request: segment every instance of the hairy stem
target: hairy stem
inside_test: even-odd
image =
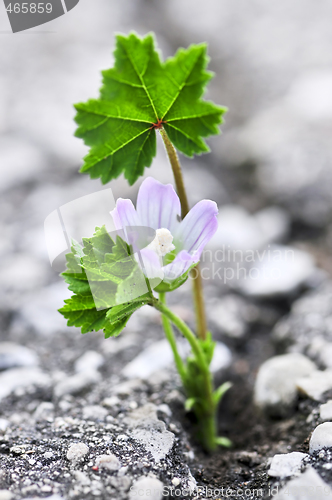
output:
[[[182,218],[184,218],[189,211],[189,205],[184,183],[181,166],[177,153],[164,128],[161,128],[160,131],[173,172],[176,188],[181,204]],[[194,302],[196,315],[197,333],[199,337],[204,340],[206,337],[207,328],[205,308],[203,294],[203,290],[201,274],[199,264],[192,270],[191,274],[193,282],[193,288]]]
[[[162,313],[162,322],[166,337],[171,347],[173,354],[176,367],[181,378],[183,385],[185,382],[185,366],[179,353],[177,348],[176,341],[172,327],[170,322],[168,318]],[[166,305],[166,293],[160,293],[159,296],[160,302]]]

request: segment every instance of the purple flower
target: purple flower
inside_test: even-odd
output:
[[[208,200],[202,200],[193,207],[183,220],[180,219],[181,208],[179,199],[172,185],[165,185],[150,177],[144,180],[139,190],[136,210],[131,200],[119,198],[116,204],[116,208],[111,212],[116,229],[119,230],[129,226],[142,226],[151,228],[157,232],[153,241],[140,252],[145,272],[148,278],[159,277],[164,281],[168,283],[183,275],[190,267],[198,262],[205,246],[217,230],[217,217],[218,210],[215,202]]]

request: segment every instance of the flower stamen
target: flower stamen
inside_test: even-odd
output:
[[[175,249],[175,247],[172,242],[173,241],[173,237],[170,231],[166,228],[156,229],[156,235],[154,239],[148,246],[148,247],[156,252],[158,256],[163,257],[168,253]]]

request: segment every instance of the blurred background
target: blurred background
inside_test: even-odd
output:
[[[299,251],[295,276],[293,266],[284,269],[285,281],[274,288],[267,282],[241,288],[244,295],[270,296],[290,293],[312,276],[315,262],[328,273],[331,269],[330,256],[332,236],[331,212],[332,148],[331,134],[332,124],[332,3],[303,0],[282,0],[268,3],[262,0],[169,0],[165,2],[154,0],[80,0],[79,4],[67,14],[41,27],[12,35],[3,7],[0,8],[0,173],[0,284],[1,334],[4,339],[22,339],[27,331],[43,334],[64,329],[64,319],[56,312],[66,293],[66,287],[50,266],[44,240],[43,223],[48,214],[65,203],[101,189],[101,182],[77,173],[86,150],[81,140],[74,138],[73,103],[97,96],[101,81],[100,71],[113,65],[114,33],[135,30],[141,35],[153,30],[164,58],[173,55],[178,48],[205,41],[209,43],[210,69],[215,72],[206,97],[230,108],[221,135],[208,140],[212,153],[191,160],[181,157],[191,204],[204,197],[216,200],[220,207],[220,230],[210,247],[215,249],[226,243],[231,248],[254,249],[282,241],[293,244]],[[151,169],[145,172],[165,182],[173,181],[160,140],[159,151]],[[116,197],[135,197],[140,181],[132,189],[120,178],[109,185]],[[224,293],[222,285],[207,297],[212,305],[214,296]]]
[[[135,30],[142,35],[153,30],[164,58],[174,54],[178,47],[206,41],[209,45],[210,69],[215,72],[206,97],[230,108],[221,135],[208,140],[212,153],[190,160],[182,158],[191,204],[202,198],[210,198],[227,207],[220,219],[223,226],[214,247],[224,244],[254,248],[289,235],[314,256],[321,266],[329,271],[331,267],[329,256],[331,246],[332,116],[332,2],[315,3],[305,0],[282,0],[267,5],[263,0],[208,0],[204,2],[189,0],[160,2],[152,0],[119,1],[111,0],[82,0],[72,11],[44,26],[12,35],[3,7],[0,18],[0,123],[1,217],[0,272],[2,317],[5,324],[13,312],[20,314],[28,302],[28,315],[35,317],[30,308],[45,296],[48,284],[59,282],[59,278],[50,268],[43,235],[43,222],[47,215],[62,204],[101,188],[100,182],[77,173],[86,150],[80,139],[74,138],[73,103],[97,96],[101,81],[100,71],[113,65],[114,33]],[[159,152],[152,168],[146,170],[146,175],[152,175],[163,181],[173,181],[162,146],[159,142]],[[115,196],[135,198],[139,183],[130,189],[121,177],[109,185]]]

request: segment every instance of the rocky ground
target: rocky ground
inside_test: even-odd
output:
[[[231,0],[164,2],[149,0],[122,3],[111,0],[81,1],[75,9],[34,34],[9,35],[6,17],[1,18],[0,133],[0,217],[0,500],[48,498],[54,500],[161,498],[271,498],[286,499],[329,498],[332,494],[332,307],[331,140],[331,4],[318,5],[308,0],[284,0],[268,5],[261,0],[248,3]],[[184,398],[161,327],[159,315],[147,306],[134,315],[119,338],[104,340],[100,333],[81,335],[78,330],[66,327],[63,317],[56,312],[69,293],[55,269],[50,268],[43,232],[44,219],[60,205],[100,189],[100,184],[77,173],[85,148],[74,136],[72,103],[96,95],[100,69],[110,67],[114,33],[133,29],[143,34],[152,29],[165,56],[193,42],[208,41],[212,69],[217,73],[208,96],[230,108],[223,136],[210,140],[212,153],[192,160],[182,159],[191,204],[205,197],[216,200],[220,208],[219,229],[203,256],[204,284],[210,328],[218,344],[212,366],[216,384],[229,380],[234,384],[222,402],[219,414],[219,432],[232,440],[233,447],[207,457],[195,442],[193,416],[183,410]],[[189,282],[171,296],[169,305],[194,328]],[[162,148],[149,173],[165,183],[173,180]],[[137,190],[120,179],[110,184],[114,197],[135,197]]]

